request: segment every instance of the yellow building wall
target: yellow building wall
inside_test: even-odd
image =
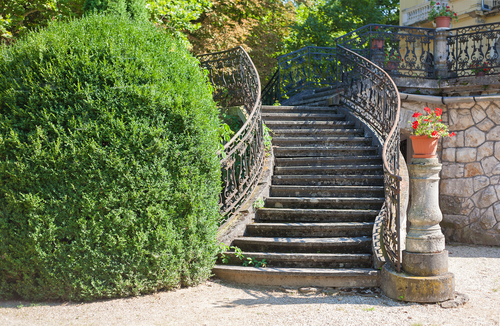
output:
[[[481,0],[448,0],[450,7],[458,14],[459,22],[452,20],[451,28],[455,28],[488,23],[500,22],[500,12],[493,13],[482,16],[476,15],[476,11],[481,13]],[[420,0],[400,0],[400,25],[403,26],[403,10],[411,8],[430,1]],[[422,27],[433,28],[434,26],[432,22],[426,21],[411,26],[416,27]],[[435,1],[439,3],[439,0]]]

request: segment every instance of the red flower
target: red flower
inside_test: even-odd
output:
[[[439,1],[437,4],[436,2],[436,5],[440,5]]]
[[[431,113],[431,109],[427,107],[425,107],[424,110],[426,112],[429,114]]]
[[[452,137],[456,135],[453,131],[452,133],[449,134],[450,137]]]
[[[425,119],[422,121],[427,122],[429,121],[429,119]]]
[[[455,13],[455,16],[457,16],[457,13]]]
[[[412,117],[415,118],[419,118],[417,117],[421,116],[423,115],[419,112],[415,112],[417,113],[414,113]]]
[[[439,119],[439,122],[443,121],[441,120],[443,119]]]
[[[442,109],[438,108],[436,108],[435,111],[436,116],[441,116],[442,114]]]
[[[418,121],[414,121],[412,127],[414,128],[412,129],[417,129],[419,125],[419,122]]]
[[[438,134],[439,133],[435,130],[434,130],[431,135],[433,136],[437,136]]]
[[[378,29],[378,26],[375,26],[375,29]]]

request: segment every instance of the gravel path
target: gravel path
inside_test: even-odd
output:
[[[395,302],[378,293],[367,296],[355,295],[342,292],[312,294],[308,295],[275,287],[253,287],[224,283],[217,280],[212,280],[195,287],[131,298],[110,300],[88,303],[37,303],[13,301],[0,301],[0,325],[288,325],[468,325],[491,325],[500,326],[500,247],[468,246],[453,244],[446,246],[450,253],[450,271],[455,274],[456,290],[469,296],[469,302],[457,308],[445,309],[436,304],[416,304]]]

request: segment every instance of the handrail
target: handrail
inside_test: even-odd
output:
[[[353,51],[342,46],[338,45],[337,52],[338,58],[341,64],[338,78],[340,82],[340,86],[343,90],[343,97],[347,102],[354,114],[375,131],[384,141],[382,152],[383,168],[384,166],[385,202],[380,212],[384,215],[384,243],[389,260],[393,264],[397,271],[401,271],[400,198],[400,183],[403,179],[398,175],[399,161],[399,122],[401,101],[397,86],[387,72],[374,63]]]
[[[243,105],[249,115],[242,127],[218,153],[221,162],[223,188],[220,194],[219,204],[221,213],[224,217],[220,224],[238,211],[245,200],[252,192],[256,186],[263,168],[264,156],[263,129],[261,115],[261,86],[258,73],[249,55],[240,45],[239,47],[219,52],[199,55],[200,65],[208,71],[209,79],[214,88],[213,96],[220,106],[225,107]]]

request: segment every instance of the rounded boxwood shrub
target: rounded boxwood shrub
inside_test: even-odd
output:
[[[41,31],[28,35],[11,46],[0,48],[0,297],[5,298],[83,300],[96,298],[126,296],[197,283],[207,278],[213,265],[217,248],[215,238],[218,217],[218,195],[220,188],[220,168],[216,152],[218,148],[218,112],[205,76],[200,70],[197,59],[192,57],[181,42],[165,34],[150,23],[115,16],[91,15],[68,23],[56,23]]]

